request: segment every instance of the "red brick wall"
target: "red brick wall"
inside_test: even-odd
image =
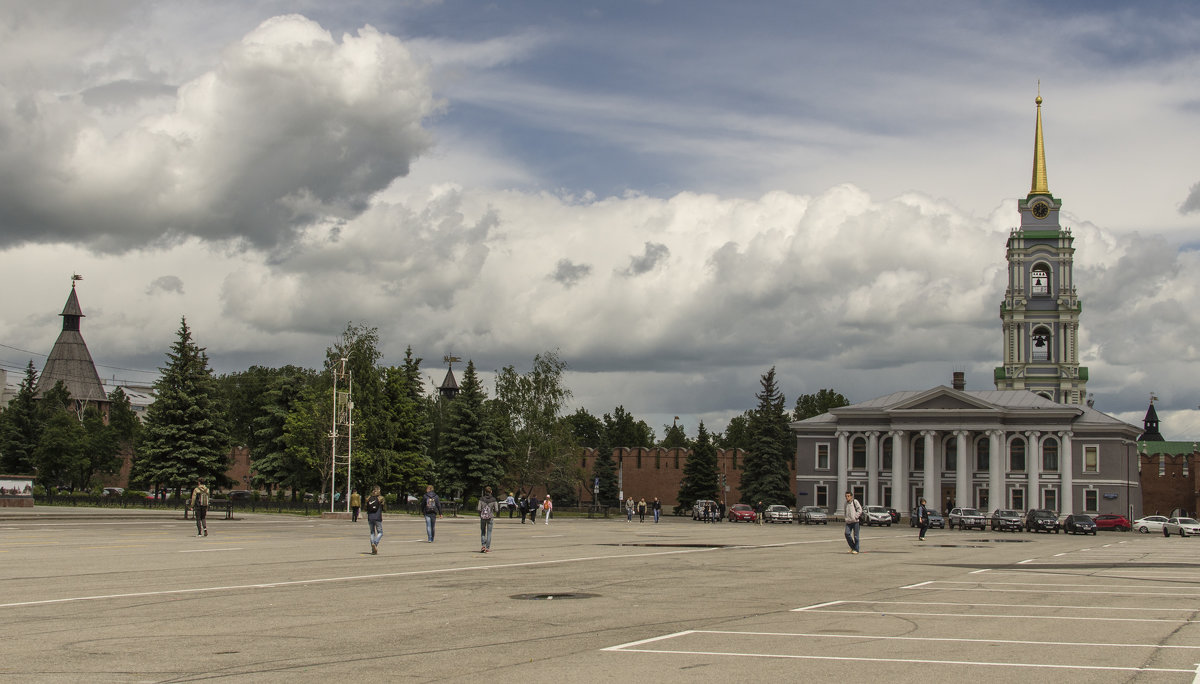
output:
[[[633,497],[636,502],[640,497],[650,501],[657,496],[668,510],[676,504],[681,481],[691,450],[683,448],[666,448],[620,447],[614,449],[612,456],[615,465],[620,464],[623,475],[623,488],[626,497]],[[739,501],[741,468],[746,452],[740,449],[721,450],[717,449],[718,473],[725,473],[729,487],[726,500],[731,504]],[[597,450],[589,448],[584,451],[579,463],[590,483]],[[586,487],[585,500],[591,500],[590,487]]]
[[[1176,508],[1194,512],[1200,507],[1200,476],[1196,473],[1197,454],[1165,454],[1165,468],[1160,476],[1160,454],[1139,455],[1140,467],[1140,483],[1143,499],[1143,510],[1145,515],[1169,515]],[[1185,459],[1187,468],[1186,477],[1184,473]]]

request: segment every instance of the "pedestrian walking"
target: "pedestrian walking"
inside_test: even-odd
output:
[[[525,523],[526,514],[528,510],[528,499],[525,497],[521,497],[519,500],[519,506],[520,520],[522,525],[526,524]]]
[[[548,525],[549,524],[553,508],[553,504],[550,495],[547,494],[542,506],[544,519],[544,524]]]
[[[490,553],[494,518],[499,512],[499,505],[493,494],[490,486],[485,488],[484,494],[480,499],[477,505],[480,517],[481,539],[481,553]]]
[[[631,496],[626,499],[625,506],[627,518],[626,522],[631,522],[634,510],[634,503]]]
[[[350,499],[350,503],[352,518],[352,522],[356,522],[358,518],[361,506],[361,497],[357,490],[354,490],[351,495]]]
[[[512,493],[510,492],[505,500],[505,504],[508,511],[508,516],[510,520],[513,516],[513,512],[517,507],[516,501]]]
[[[661,503],[657,496],[656,498],[655,496],[652,506],[654,521],[655,524],[659,523],[661,515]]]
[[[647,506],[645,499],[641,497],[637,505],[637,510],[639,517],[639,522],[644,523]]]
[[[192,509],[197,529],[197,536],[207,536],[206,514],[209,503],[210,493],[209,489],[205,484],[204,478],[198,478],[196,487],[194,488],[190,498],[189,504]]]
[[[379,545],[383,536],[382,519],[383,513],[386,509],[386,503],[380,492],[380,486],[374,486],[366,501],[365,506],[369,528],[371,555],[377,555]]]
[[[756,517],[755,518],[757,524],[762,525],[765,511],[765,507],[761,499],[757,504],[755,508]]]
[[[923,497],[920,501],[917,513],[918,517],[919,533],[918,541],[924,541],[929,524],[929,518],[928,509],[926,504],[926,500]]]
[[[845,526],[845,538],[850,548],[849,553],[854,554],[859,554],[860,550],[859,540],[860,526],[860,517],[863,511],[862,506],[854,497],[851,491],[846,491],[845,496],[844,518]]]
[[[537,515],[541,507],[541,502],[535,499],[531,492],[530,496],[528,497],[530,510],[530,520],[532,524],[536,524]]]
[[[433,485],[427,485],[425,493],[422,498],[421,507],[425,520],[427,537],[427,542],[432,543],[435,537],[435,527],[436,519],[442,516],[442,509],[440,500],[438,496],[434,491]]]

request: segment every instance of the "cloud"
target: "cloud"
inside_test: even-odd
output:
[[[1188,214],[1200,211],[1200,182],[1192,186],[1187,197],[1181,206],[1179,210],[1181,214]]]
[[[652,270],[670,256],[670,250],[665,244],[645,242],[643,255],[631,257],[629,267],[623,271],[626,275],[635,276],[644,274]]]
[[[576,264],[567,259],[560,259],[556,265],[554,272],[550,277],[568,288],[573,287],[590,274],[592,269],[590,265],[586,264]]]
[[[116,252],[148,244],[167,244],[193,235],[208,240],[232,240],[263,248],[285,247],[310,225],[334,226],[365,211],[372,196],[409,171],[410,164],[431,142],[422,121],[436,110],[425,70],[397,39],[366,26],[337,40],[312,20],[293,15],[271,18],[224,50],[217,65],[176,88],[167,84],[121,79],[96,83],[74,95],[62,95],[41,87],[0,87],[0,155],[0,245],[69,240]],[[147,114],[114,132],[106,114],[118,108],[122,122],[147,97]],[[164,97],[174,106],[162,112]]]
[[[166,292],[184,295],[183,282],[178,276],[171,276],[162,276],[152,281],[146,290],[146,294],[153,294],[156,292]]]

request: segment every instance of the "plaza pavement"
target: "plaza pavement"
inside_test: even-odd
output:
[[[427,544],[421,518],[389,514],[379,555],[370,556],[366,523],[259,514],[209,522],[210,537],[196,538],[194,524],[172,513],[71,510],[70,515],[40,508],[30,513],[0,511],[0,682],[378,681],[383,682],[774,682],[778,681],[1001,682],[1193,682],[1200,662],[1200,540],[1112,532],[1093,537],[934,530],[923,544],[909,527],[863,529],[862,554],[848,555],[840,526],[708,524],[667,517],[661,524],[564,518],[534,525],[503,517],[496,520],[492,554],[480,554],[477,518],[439,520],[436,543]]]

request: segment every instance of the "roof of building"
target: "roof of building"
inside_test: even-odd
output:
[[[73,286],[63,310],[63,328],[52,349],[37,382],[37,396],[41,396],[61,380],[75,401],[107,402],[107,397],[89,350],[79,330],[79,319],[84,317]]]
[[[1137,445],[1138,453],[1154,455],[1163,454],[1178,455],[1195,453],[1197,450],[1197,442],[1193,441],[1138,441]]]

